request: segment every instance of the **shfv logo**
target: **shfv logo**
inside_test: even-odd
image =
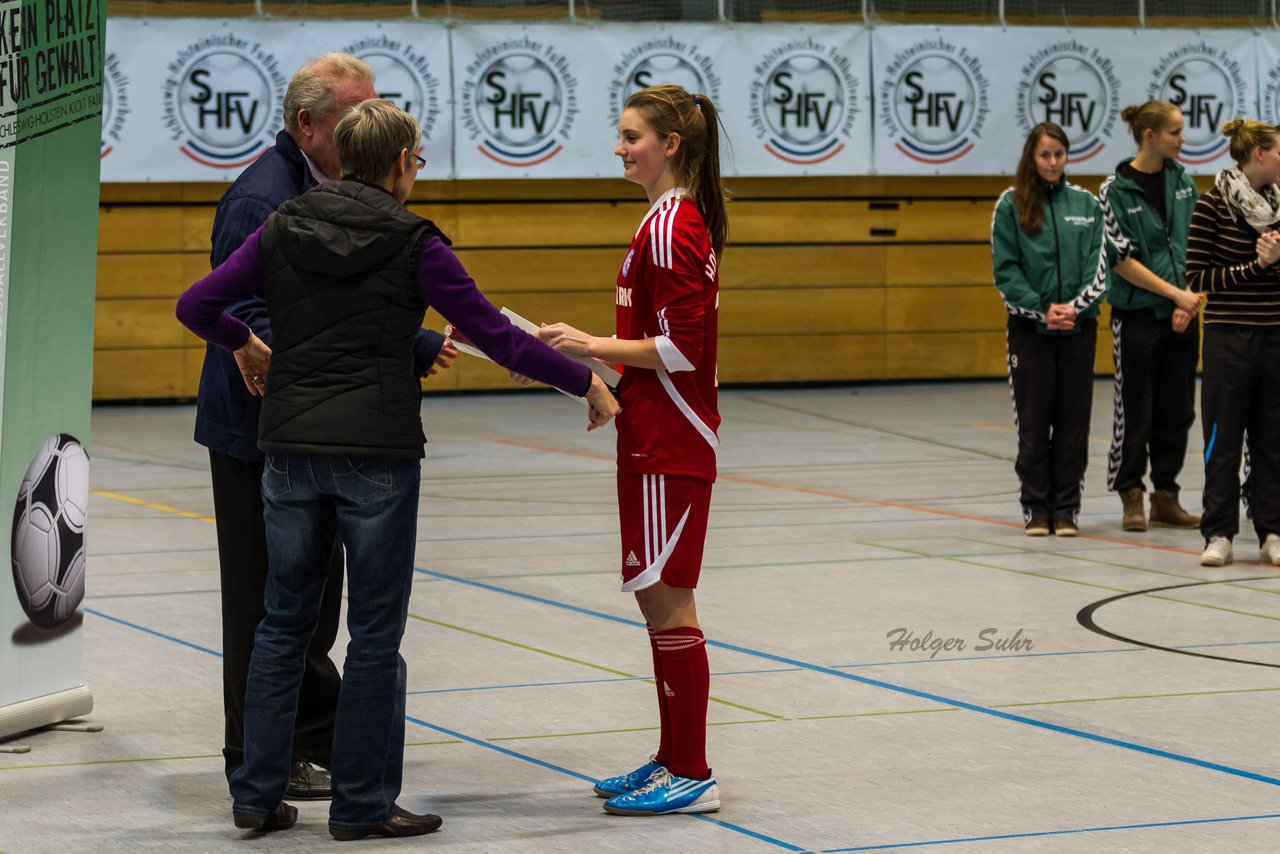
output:
[[[1118,94],[1120,82],[1114,71],[1113,63],[1097,51],[1073,40],[1053,44],[1032,55],[1023,68],[1019,91],[1018,117],[1025,133],[1036,124],[1047,121],[1059,125],[1069,138],[1071,161],[1078,163],[1096,156],[1103,148],[1118,115]]]
[[[440,80],[432,71],[429,59],[413,49],[410,44],[380,36],[362,40],[346,46],[343,50],[367,62],[374,71],[376,92],[379,97],[390,101],[414,117],[420,125],[424,142],[432,140],[441,112],[439,92]]]
[[[755,66],[756,77],[753,82],[751,120],[768,153],[780,160],[797,165],[812,165],[829,160],[845,149],[857,111],[857,79],[853,74],[847,54],[834,45],[827,45],[808,39],[771,51]]]
[[[164,85],[164,122],[185,156],[203,165],[223,169],[240,167],[255,160],[273,143],[273,129],[279,126],[285,83],[274,57],[258,44],[253,45],[229,35],[208,38],[185,48],[167,68],[171,75]]]
[[[467,79],[463,88],[462,123],[473,139],[479,138],[479,151],[493,161],[506,166],[527,167],[546,162],[561,152],[576,115],[576,80],[569,72],[569,61],[553,47],[525,38],[484,50],[466,69]]]
[[[888,67],[881,93],[880,117],[897,150],[911,160],[940,166],[961,159],[974,149],[989,111],[987,100],[988,83],[980,59],[966,48],[940,39],[917,44],[896,55]]]
[[[126,118],[131,112],[128,90],[129,80],[121,68],[118,55],[114,52],[108,52],[104,59],[102,135],[100,151],[100,158],[105,159],[121,140]]]
[[[628,97],[647,87],[671,84],[678,85],[690,93],[708,95],[718,107],[721,81],[714,68],[713,60],[695,44],[679,40],[670,35],[647,41],[627,51],[613,67],[614,77],[610,85],[611,123],[616,124]]]
[[[1185,45],[1164,56],[1154,69],[1149,92],[1149,98],[1168,101],[1180,109],[1184,116],[1183,148],[1179,159],[1191,164],[1200,164],[1214,161],[1226,153],[1230,142],[1220,134],[1221,124],[1229,119],[1247,114],[1247,87],[1239,63],[1223,52],[1202,42]]]

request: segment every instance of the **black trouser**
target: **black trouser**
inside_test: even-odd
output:
[[[1010,316],[1007,328],[1008,367],[1018,436],[1018,450],[1015,470],[1021,482],[1021,502],[1027,522],[1034,516],[1075,521],[1080,507],[1087,456],[1092,401],[1097,322],[1093,318],[1079,322],[1079,334],[1039,334],[1035,321]]]
[[[263,463],[239,459],[209,451],[221,575],[223,647],[223,683],[225,726],[224,763],[228,777],[243,761],[245,687],[257,628],[265,613],[264,596],[268,564],[261,490]],[[335,642],[340,616],[344,564],[342,551],[335,532],[318,625],[310,643],[298,704],[294,741],[294,757],[329,767],[336,709],[341,683],[339,673],[327,654]]]
[[[1240,464],[1247,430],[1251,463],[1251,502],[1254,527],[1261,544],[1268,533],[1280,533],[1280,329],[1215,324],[1205,326],[1201,403],[1205,448],[1204,510],[1200,528],[1206,540],[1213,536],[1234,537],[1239,528]]]
[[[1199,326],[1195,319],[1184,333],[1173,332],[1170,319],[1158,319],[1150,309],[1128,311],[1112,309],[1112,325],[1116,369],[1113,435],[1108,462],[1108,488],[1116,492],[1142,487],[1149,459],[1153,488],[1178,492],[1177,477],[1184,465],[1189,433],[1195,419],[1195,375],[1199,352]]]

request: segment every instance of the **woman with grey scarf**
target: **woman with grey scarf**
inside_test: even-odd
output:
[[[1222,566],[1232,561],[1232,541],[1239,528],[1239,474],[1243,442],[1247,431],[1251,458],[1252,514],[1262,560],[1280,566],[1280,379],[1280,188],[1280,128],[1260,121],[1237,119],[1224,123],[1223,135],[1229,138],[1234,165],[1218,174],[1213,188],[1198,200],[1191,223],[1187,259],[1189,289],[1206,294],[1202,359],[1201,418],[1204,434],[1205,484],[1200,529],[1206,543],[1200,562],[1206,566]]]

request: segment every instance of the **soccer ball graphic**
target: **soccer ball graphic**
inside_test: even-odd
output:
[[[83,599],[85,578],[85,530],[89,493],[89,460],[81,444],[69,434],[60,434],[47,440],[35,455],[22,480],[13,517],[11,552],[15,587],[21,606],[33,624],[44,629],[55,628],[69,619]]]

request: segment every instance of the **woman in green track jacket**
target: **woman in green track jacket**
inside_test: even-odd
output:
[[[1015,470],[1021,482],[1021,501],[1028,536],[1077,536],[1091,409],[1097,314],[1107,283],[1108,253],[1101,205],[1091,193],[1064,180],[1069,140],[1058,125],[1044,122],[1033,128],[1025,143],[1013,186],[1002,195],[995,206],[992,228],[993,274],[1009,315],[1007,329],[1008,369],[1019,438]]]
[[[1196,528],[1200,518],[1187,514],[1180,505],[1177,478],[1184,463],[1189,431],[1194,422],[1195,371],[1199,353],[1198,294],[1187,290],[1186,255],[1190,222],[1199,194],[1196,186],[1176,159],[1181,150],[1183,118],[1179,108],[1165,101],[1150,101],[1140,106],[1128,106],[1120,113],[1140,147],[1137,155],[1120,163],[1115,173],[1103,183],[1100,193],[1108,236],[1116,249],[1109,291],[1115,362],[1115,406],[1112,442],[1108,460],[1108,488],[1119,493],[1123,502],[1123,529],[1144,532],[1148,525],[1143,505],[1144,479],[1149,458],[1153,491],[1150,514],[1151,523]]]

